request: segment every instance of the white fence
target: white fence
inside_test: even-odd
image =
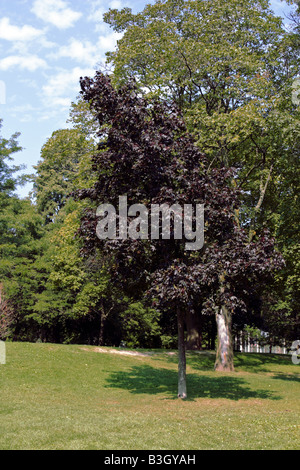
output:
[[[285,354],[289,354],[288,349],[284,346],[280,346],[278,345],[272,346],[269,344],[262,344],[254,339],[249,335],[242,332],[234,336],[234,350],[236,351],[250,353],[262,353]],[[264,335],[262,331],[262,338]]]

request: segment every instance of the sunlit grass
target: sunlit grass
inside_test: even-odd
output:
[[[87,346],[19,343],[7,343],[7,363],[0,366],[0,449],[48,449],[163,450],[228,449],[299,449],[299,429],[300,365],[293,365],[290,356],[250,354],[237,354],[235,358],[235,373],[221,373],[213,371],[214,353],[187,352],[187,371],[188,399],[184,401],[177,399],[177,355],[175,351],[147,351],[150,355],[132,356],[97,352],[97,348]]]

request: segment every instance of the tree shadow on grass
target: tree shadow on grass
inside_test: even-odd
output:
[[[278,373],[277,375],[273,376],[273,379],[277,379],[292,382],[299,382],[300,384],[300,378],[299,374],[288,374]]]
[[[234,366],[236,371],[242,371],[256,373],[272,372],[274,370],[274,366],[285,366],[291,364],[291,359],[288,355],[253,353],[242,353],[234,352]],[[186,353],[187,365],[196,371],[213,371],[216,355],[215,351],[187,351]],[[171,364],[178,364],[178,356],[177,352],[170,353],[166,352],[164,355],[160,355],[156,358],[154,355],[152,360],[162,361],[166,361]]]
[[[216,356],[215,352],[209,351],[200,351],[202,352],[194,351],[186,351],[186,357],[187,365],[195,370],[210,371],[214,370],[214,365]],[[156,359],[155,355],[152,360],[168,362],[170,364],[178,365],[178,351],[170,353],[166,352],[164,355],[159,355]]]
[[[291,361],[290,356],[286,355],[275,354],[261,353],[235,353],[234,358],[234,362],[236,370],[241,370],[251,372],[271,372],[273,369],[273,365],[279,366],[283,366],[290,365]]]
[[[113,372],[107,380],[107,388],[120,388],[126,390],[134,394],[150,394],[148,395],[162,394],[171,399],[177,398],[177,384],[178,376],[177,371],[161,368],[154,368],[147,365],[133,366],[130,371],[123,371]],[[234,400],[249,399],[265,399],[278,400],[282,398],[274,395],[272,391],[268,390],[252,390],[249,386],[246,381],[239,377],[218,375],[214,377],[189,373],[187,377],[188,400],[193,400],[197,398],[224,399]]]

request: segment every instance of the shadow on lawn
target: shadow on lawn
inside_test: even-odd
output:
[[[162,368],[158,369],[147,365],[133,366],[130,371],[123,371],[113,372],[108,379],[107,387],[112,388],[122,388],[134,394],[167,394],[170,399],[177,399],[177,382],[178,376],[177,371]],[[282,397],[275,396],[272,391],[266,390],[252,390],[242,378],[230,376],[219,376],[211,377],[189,373],[187,377],[188,400],[193,400],[197,398],[225,399],[236,400],[255,398],[256,399],[267,399],[278,400]]]
[[[277,379],[292,382],[299,382],[300,384],[300,375],[298,374],[287,374],[279,373],[273,377],[273,379]]]
[[[273,366],[286,366],[291,364],[291,357],[288,355],[273,354],[263,353],[234,353],[234,362],[236,370],[242,370],[250,372],[259,372],[261,373],[266,372],[270,372],[274,369]]]
[[[291,364],[291,358],[287,355],[254,353],[242,353],[234,352],[234,366],[236,371],[242,371],[256,373],[272,372],[274,370],[274,366],[285,366]],[[186,355],[187,357],[187,364],[196,371],[213,371],[216,355],[214,351],[187,351]],[[151,360],[162,361],[166,361],[171,364],[178,364],[178,355],[176,351],[172,353],[166,353],[163,355],[153,356]]]
[[[215,356],[215,352],[209,351],[201,351],[201,353],[193,351],[186,351],[186,355],[187,365],[195,370],[210,371],[214,370]],[[157,357],[152,357],[152,360],[162,361],[167,362],[171,364],[178,365],[178,355],[177,351],[172,353],[166,353]]]

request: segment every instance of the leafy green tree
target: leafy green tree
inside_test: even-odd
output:
[[[27,323],[34,300],[34,293],[38,291],[39,287],[39,275],[35,266],[35,262],[42,252],[42,237],[44,232],[41,218],[34,207],[29,200],[21,200],[13,196],[6,199],[6,203],[1,205],[0,214],[0,250],[1,254],[0,271],[0,282],[2,286],[4,297],[4,301],[8,303],[10,312],[14,312],[14,319],[10,328],[10,332],[13,338],[22,339],[27,334],[26,331],[30,323]],[[29,332],[27,338],[31,337]]]
[[[79,185],[80,176],[84,170],[82,167],[84,158],[93,147],[92,143],[83,132],[77,129],[61,129],[53,133],[41,150],[41,160],[35,168],[37,172],[37,176],[34,183],[34,195],[39,213],[44,215],[46,223],[54,221],[74,189]]]
[[[13,161],[13,155],[22,149],[17,140],[20,134],[16,132],[10,139],[0,138],[0,252],[1,256],[0,261],[0,334],[3,339],[9,336],[14,336],[19,323],[21,323],[25,314],[26,306],[31,301],[24,295],[25,291],[30,292],[30,288],[34,282],[30,277],[31,266],[38,251],[38,241],[41,235],[41,228],[39,218],[29,200],[19,200],[15,194],[17,186],[26,181],[27,176],[15,176],[24,167],[9,164]]]
[[[151,93],[167,99],[173,99],[182,107],[189,107],[195,103],[204,102],[208,116],[215,112],[226,113],[231,109],[235,109],[250,98],[250,91],[254,91],[255,82],[251,82],[259,71],[263,72],[273,59],[274,49],[279,43],[284,32],[281,19],[274,16],[267,1],[259,0],[248,0],[242,3],[234,0],[225,3],[218,0],[207,2],[203,1],[163,0],[146,6],[142,12],[134,15],[128,7],[119,11],[112,9],[104,15],[104,20],[116,30],[125,32],[115,52],[108,53],[108,61],[113,63],[115,80],[122,83],[134,76],[140,85],[147,88]]]
[[[108,286],[109,278],[105,272],[105,268],[99,264],[93,266],[92,262],[84,263],[80,255],[80,245],[75,235],[78,230],[80,225],[80,204],[72,201],[67,204],[74,209],[66,214],[63,222],[59,228],[52,234],[51,241],[53,249],[51,273],[47,284],[51,298],[52,292],[62,292],[63,296],[59,305],[57,305],[56,313],[57,317],[65,320],[65,322],[69,323],[70,337],[72,337],[72,325],[76,329],[76,323],[81,324],[84,319],[87,328],[89,322],[93,325],[95,330],[87,341],[102,345],[104,340],[104,330],[107,313],[106,308],[108,293]],[[51,307],[51,299],[48,306]]]
[[[277,241],[285,260],[285,266],[280,272],[276,274],[271,296],[270,291],[265,293],[266,302],[264,308],[264,323],[263,327],[267,329],[272,337],[274,342],[282,342],[283,339],[287,342],[291,343],[298,338],[300,331],[300,322],[299,311],[300,299],[299,295],[300,289],[300,271],[299,242],[300,209],[299,192],[300,171],[299,164],[300,152],[299,154],[300,143],[299,134],[289,135],[289,155],[281,160],[280,170],[281,174],[277,181],[271,184],[271,188],[273,191],[273,204],[277,201],[277,207],[273,209],[271,221],[272,221]],[[300,106],[297,112],[299,116]]]
[[[293,104],[292,98],[294,78],[299,74],[299,3],[294,15],[295,31],[289,32],[284,28],[282,19],[274,15],[269,2],[264,0],[230,1],[224,3],[219,0],[201,1],[165,0],[146,6],[142,12],[135,14],[127,7],[119,11],[111,9],[104,15],[104,19],[114,30],[124,32],[116,50],[108,54],[108,62],[114,65],[113,81],[119,86],[132,77],[136,79],[140,92],[152,96],[159,96],[177,103],[183,111],[189,130],[194,136],[198,145],[208,158],[206,163],[211,167],[226,165],[236,167],[235,183],[241,191],[240,198],[243,203],[237,214],[242,225],[248,229],[250,242],[266,226],[270,228],[288,259],[283,277],[289,278],[275,309],[291,298],[286,292],[292,292],[291,279],[295,280],[295,272],[288,250],[295,251],[286,235],[279,235],[279,227],[288,222],[290,207],[294,207],[292,218],[297,218],[297,190],[295,184],[290,185],[292,174],[298,175],[299,122],[299,108]],[[270,289],[276,297],[278,290],[269,283],[263,298],[270,298]],[[298,304],[298,300],[293,292],[291,303]]]
[[[158,310],[145,305],[139,301],[130,303],[129,300],[128,307],[121,313],[120,317],[122,328],[122,337],[125,342],[127,347],[135,348],[138,347],[146,347],[151,348],[160,347],[161,345],[160,337],[162,332],[159,322],[161,314]]]
[[[72,102],[70,109],[69,118],[67,122],[72,124],[72,128],[78,130],[81,134],[85,135],[86,139],[90,141],[92,140],[96,142],[97,140],[97,126],[94,115],[88,103],[83,100],[81,96],[78,96],[76,102]]]
[[[14,176],[15,173],[24,168],[25,167],[13,165],[12,167],[8,162],[13,161],[13,154],[22,150],[17,140],[21,133],[15,133],[10,139],[6,139],[0,136],[0,197],[2,198],[13,194],[16,188],[16,186],[22,182],[22,178]],[[0,130],[2,126],[2,121],[0,118]]]
[[[252,219],[250,230],[255,230],[270,179],[277,170],[276,165],[284,146],[278,115],[282,110],[281,96],[291,96],[292,79],[299,71],[299,61],[297,57],[290,59],[293,48],[280,18],[274,15],[268,2],[264,0],[230,1],[225,3],[219,0],[201,1],[166,0],[147,5],[141,13],[133,14],[128,7],[121,10],[110,10],[104,16],[105,21],[117,31],[125,32],[115,52],[108,53],[108,61],[114,65],[114,80],[118,85],[135,76],[140,89],[165,99],[174,100],[184,110],[189,129],[196,138],[200,148],[209,158],[209,164],[235,166],[239,169],[237,176],[240,185],[245,192],[246,211],[244,221]],[[296,126],[292,118],[286,125]],[[251,198],[246,197],[250,190]]]

